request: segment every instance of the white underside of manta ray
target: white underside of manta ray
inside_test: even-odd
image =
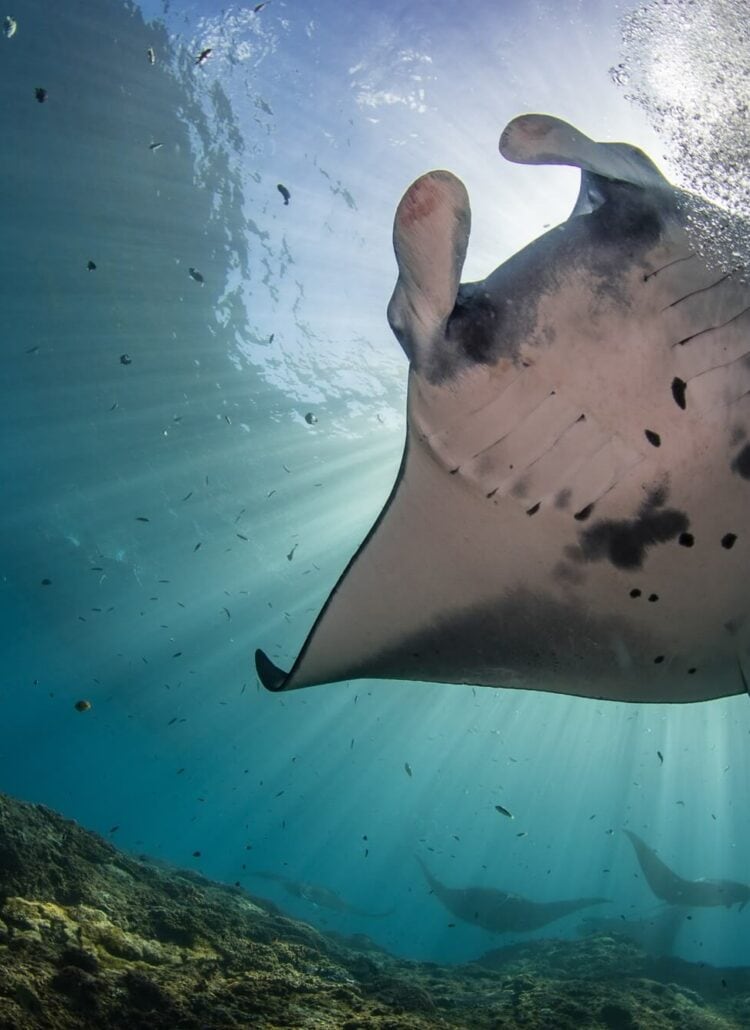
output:
[[[509,259],[482,282],[459,284],[471,223],[465,186],[448,171],[432,171],[411,184],[395,213],[394,244],[399,274],[387,317],[409,360],[407,439],[398,479],[379,518],[332,591],[288,674],[258,650],[256,668],[265,687],[276,691],[363,677],[434,681],[524,688],[623,701],[690,702],[737,694],[747,689],[750,513],[750,289],[740,273],[712,270],[695,251],[685,230],[693,198],[670,185],[644,153],[624,143],[596,143],[568,124],[544,115],[514,118],[500,137],[501,155],[518,163],[574,165],[581,169],[581,191],[571,217]]]

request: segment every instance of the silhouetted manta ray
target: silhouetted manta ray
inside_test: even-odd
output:
[[[662,900],[674,905],[693,907],[730,907],[738,902],[740,912],[750,899],[750,885],[729,880],[686,880],[675,874],[639,836],[631,831],[625,830],[633,845],[646,881],[655,895]]]
[[[315,905],[338,912],[371,918],[383,918],[393,913],[394,909],[383,912],[373,912],[361,909],[343,900],[333,891],[323,886],[300,881],[292,880],[275,873],[258,871],[252,873],[253,876],[278,882],[292,895]]]
[[[412,183],[395,212],[394,244],[399,274],[387,317],[410,362],[405,450],[397,481],[378,519],[332,591],[288,674],[257,650],[256,665],[261,682],[274,692],[364,676],[526,688],[634,702],[690,702],[740,693],[747,689],[748,645],[750,470],[750,289],[738,275],[711,270],[693,250],[685,229],[694,198],[670,185],[644,152],[624,143],[596,143],[557,118],[531,114],[514,119],[500,136],[500,152],[512,162],[580,167],[580,195],[569,218],[506,261],[484,281],[459,284],[471,225],[465,186],[448,171],[432,171]]]
[[[449,888],[434,877],[420,858],[415,856],[432,890],[441,903],[457,918],[495,933],[532,931],[588,906],[606,902],[610,899],[595,897],[546,902],[535,902],[520,896],[492,888],[475,887],[459,888]]]
[[[620,917],[585,917],[576,929],[581,936],[594,935],[622,934],[635,942],[647,953],[656,956],[672,956],[676,937],[687,913],[687,909],[671,905],[660,906],[660,911],[640,919],[624,919]]]

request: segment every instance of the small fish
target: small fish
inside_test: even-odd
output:
[[[38,345],[37,345],[30,348],[25,351],[26,354],[31,354],[35,353],[40,350]]]
[[[201,851],[197,850],[192,853],[192,857],[196,858],[200,858],[201,856]]]
[[[295,543],[290,551],[286,556],[287,560],[290,562],[292,561],[296,550],[299,544]]]
[[[135,521],[145,522],[143,523],[147,523],[151,520],[147,517],[143,516],[137,516]]]
[[[679,800],[675,802],[676,805],[683,806],[684,808],[685,803],[683,800]]]
[[[119,360],[121,364],[126,366],[131,364],[132,360],[129,355],[126,353],[120,356]]]
[[[231,615],[229,611],[226,607],[222,607],[222,611],[226,614],[228,620],[231,620]]]
[[[114,825],[108,830],[109,834],[113,834],[119,830],[119,825]]]
[[[84,712],[90,710],[92,707],[91,703],[87,700],[78,700],[74,705],[75,710],[79,712]]]
[[[317,416],[311,412],[307,412],[304,417],[305,421],[310,425],[317,424],[318,420]]]
[[[51,579],[47,578],[43,578],[41,581],[41,585],[44,586],[48,586],[52,583]]]
[[[159,142],[151,142],[149,145],[149,150],[153,152],[163,147],[163,143]]]
[[[202,545],[202,542],[198,542],[194,547],[193,552],[194,553],[198,551]]]
[[[108,409],[110,412],[115,410],[119,407],[118,402],[114,402],[110,408]]]
[[[284,199],[284,205],[287,206],[291,198],[291,195],[289,191],[282,183],[277,184],[277,189],[280,193]]]
[[[236,535],[239,538],[244,541],[248,541],[248,537],[238,532]]]
[[[93,260],[89,260],[86,267],[88,271],[92,271],[96,270],[97,266]]]
[[[156,56],[154,48],[149,47],[146,52],[147,59],[150,65],[154,65],[156,60]]]
[[[204,64],[212,52],[213,48],[210,47],[203,49],[196,59],[194,64],[197,66]]]
[[[173,653],[172,657],[175,658],[182,656],[182,652],[180,651]]]
[[[409,763],[405,761],[404,766],[405,771],[409,777],[412,777],[413,773],[412,774],[412,769]]]
[[[517,839],[518,838],[522,838],[528,836],[528,832],[527,831],[523,831],[516,834]]]
[[[664,759],[662,754],[661,751],[657,750],[657,756],[661,764],[663,765]]]
[[[186,501],[192,496],[193,492],[192,490],[186,494],[182,499],[181,497],[181,501]]]
[[[273,489],[267,494],[267,498],[269,498],[275,494],[277,490]]]
[[[511,819],[515,818],[514,817],[511,812],[501,805],[497,804],[494,806],[496,811],[505,816]]]
[[[36,87],[34,91],[35,98],[39,104],[45,103],[48,97],[48,93],[46,89],[41,87]]]
[[[3,31],[5,36],[9,39],[13,37],[17,30],[17,23],[11,16],[6,16],[3,22]],[[258,5],[261,7],[266,5]]]
[[[275,338],[275,333],[271,333],[268,342],[272,344]]]
[[[260,13],[268,4],[271,0],[264,0],[264,2],[259,3],[255,5],[253,9],[253,13],[256,14]]]
[[[188,270],[190,276],[193,280],[201,285],[205,283],[204,276],[196,269],[191,266]]]

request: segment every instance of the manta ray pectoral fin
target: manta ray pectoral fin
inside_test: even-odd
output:
[[[437,170],[421,176],[407,190],[398,206],[394,221],[393,240],[399,273],[398,280],[388,308],[388,320],[398,340],[415,367],[438,333],[443,329],[455,305],[470,232],[470,206],[467,192],[462,182],[449,171]]]
[[[270,691],[275,692],[283,690],[288,674],[274,664],[261,649],[257,649],[255,653],[255,664],[257,674],[263,686]]]

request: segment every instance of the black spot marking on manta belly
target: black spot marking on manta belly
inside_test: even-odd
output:
[[[692,667],[687,670],[687,671],[689,675],[693,675],[697,672],[697,668],[696,667]]]
[[[684,512],[671,508],[662,508],[667,498],[666,487],[658,487],[650,493],[634,519],[612,520],[606,518],[579,534],[582,557],[587,561],[609,560],[616,568],[631,569],[642,567],[648,548],[674,539],[689,529],[689,520]]]
[[[528,516],[536,514],[539,510],[542,502],[538,502],[525,511]]]
[[[574,514],[574,518],[578,521],[584,521],[588,519],[592,513],[595,506],[593,502],[584,507]]]
[[[671,385],[672,394],[676,403],[682,410],[686,410],[686,393],[687,383],[679,377],[675,377]]]
[[[644,430],[647,441],[655,447],[659,447],[661,444],[661,439],[659,434],[649,429]]]
[[[638,588],[634,588],[630,590],[629,596],[632,598],[637,598],[642,595],[642,591]]]
[[[733,533],[729,532],[722,537],[721,542],[722,547],[728,550],[733,547],[737,539],[737,535]]]
[[[649,595],[648,600],[649,602],[654,603],[658,601],[659,599],[659,595],[655,593],[653,593]]]
[[[654,658],[654,663],[656,664],[660,664],[664,662],[664,655],[659,655]]]
[[[731,464],[731,470],[745,479],[750,479],[750,444],[746,444],[742,449],[735,457]]]
[[[693,547],[695,542],[693,534],[688,532],[684,532],[680,534],[678,539],[678,543],[682,546],[689,548]]]

